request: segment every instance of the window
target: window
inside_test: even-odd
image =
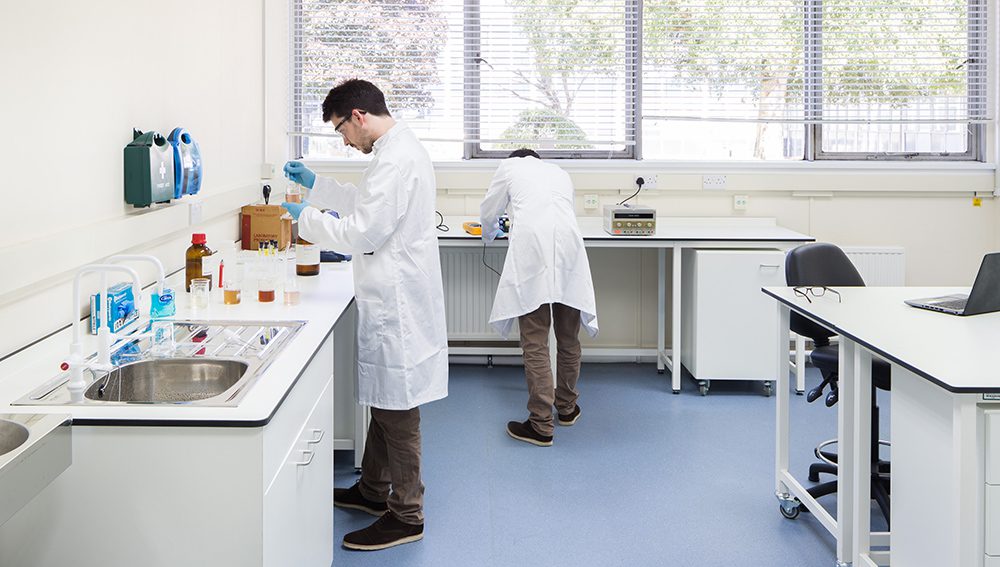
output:
[[[293,11],[291,136],[298,156],[359,159],[321,119],[320,105],[328,89],[341,80],[355,76],[372,80],[385,91],[392,114],[408,121],[436,160],[505,156],[514,147],[531,146],[547,157],[570,157],[698,160],[927,159],[981,159],[982,126],[988,119],[986,47],[987,0],[294,0]]]

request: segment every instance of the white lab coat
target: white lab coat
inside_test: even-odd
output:
[[[506,211],[512,223],[508,250],[490,318],[491,325],[506,338],[516,318],[533,311],[543,304],[560,303],[580,310],[582,325],[591,337],[597,336],[598,328],[594,292],[589,262],[574,211],[574,190],[568,174],[559,167],[532,157],[503,159],[496,172],[481,207],[481,222],[484,240],[492,241],[498,233],[496,226],[500,215]]]
[[[355,294],[358,308],[358,372],[357,397],[360,404],[390,410],[406,410],[447,396],[448,357],[444,302],[435,213],[436,182],[429,156],[412,131],[404,123],[398,122],[374,143],[374,155],[363,175],[360,186],[338,183],[334,179],[318,177],[309,196],[312,206],[339,211],[340,220],[311,207],[304,209],[299,219],[299,234],[326,249],[353,254]]]

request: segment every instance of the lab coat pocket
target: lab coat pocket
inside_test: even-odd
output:
[[[384,335],[385,321],[385,315],[380,302],[373,300],[357,299],[358,311],[358,345],[359,353],[370,352],[377,350]]]

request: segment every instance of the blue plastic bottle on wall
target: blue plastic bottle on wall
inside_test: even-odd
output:
[[[185,194],[195,195],[200,191],[202,176],[202,162],[199,145],[184,128],[178,127],[173,130],[167,138],[173,147],[175,183],[174,198],[179,198]]]

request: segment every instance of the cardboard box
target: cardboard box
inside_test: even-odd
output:
[[[281,205],[248,205],[241,208],[241,241],[243,250],[257,250],[260,243],[274,240],[278,242],[279,249],[284,250],[288,248],[291,242],[292,230],[292,219]]]
[[[90,330],[91,334],[97,334],[99,328],[102,324],[106,326],[113,332],[117,332],[137,319],[140,314],[135,308],[135,301],[131,282],[122,282],[107,289],[107,306],[111,316],[109,317],[110,323],[102,323],[98,310],[99,294],[92,294],[91,299]]]

